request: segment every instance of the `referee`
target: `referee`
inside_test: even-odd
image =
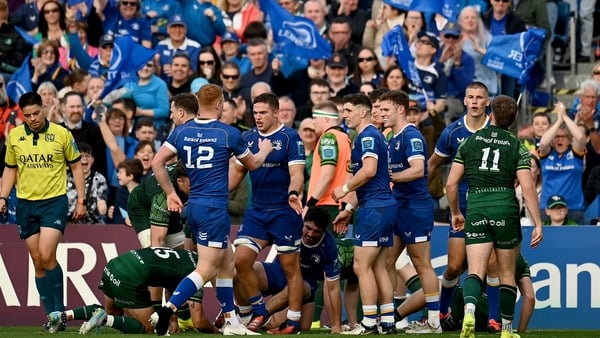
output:
[[[36,286],[47,314],[64,310],[63,297],[63,272],[56,259],[57,246],[64,232],[67,220],[68,204],[66,193],[67,177],[67,164],[72,171],[78,196],[77,205],[73,215],[75,219],[83,218],[86,214],[86,206],[84,177],[80,161],[80,154],[72,135],[65,127],[49,122],[46,118],[46,111],[42,109],[42,97],[36,93],[30,92],[22,95],[19,101],[25,123],[11,130],[8,136],[6,147],[5,166],[0,187],[0,212],[6,212],[8,194],[18,182],[16,215],[20,238],[24,239],[29,253],[34,263]],[[59,329],[64,329],[64,323]]]

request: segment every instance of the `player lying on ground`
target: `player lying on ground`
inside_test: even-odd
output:
[[[181,280],[195,269],[198,257],[195,252],[180,249],[162,248],[145,248],[132,250],[109,261],[104,270],[100,287],[105,296],[104,307],[97,305],[90,305],[61,312],[57,311],[48,314],[48,327],[57,327],[64,324],[70,320],[85,320],[78,333],[85,334],[103,326],[111,327],[126,333],[154,333],[154,328],[149,320],[154,311],[148,289],[149,286],[162,287],[172,292]],[[187,323],[186,328],[193,328],[201,332],[214,333],[219,331],[205,318],[202,308],[202,295],[200,291],[188,300],[189,308],[189,313],[187,317],[191,314],[192,326]],[[171,332],[178,331],[177,316],[172,316],[171,321]]]

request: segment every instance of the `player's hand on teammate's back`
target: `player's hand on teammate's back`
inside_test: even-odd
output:
[[[464,229],[465,224],[465,220],[463,215],[459,213],[460,214],[454,215],[452,215],[452,226],[455,231],[463,231]]]
[[[168,210],[172,212],[176,212],[179,213],[181,212],[183,208],[183,204],[175,191],[173,191],[173,192],[167,195],[167,200]]]
[[[541,242],[543,238],[542,229],[541,227],[535,227],[532,232],[532,237],[530,245],[532,248],[536,248]]]

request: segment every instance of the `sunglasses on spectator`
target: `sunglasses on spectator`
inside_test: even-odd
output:
[[[427,40],[418,40],[418,44],[419,43],[426,45],[433,46],[433,43],[431,41]]]
[[[364,58],[358,57],[358,59],[357,59],[359,63],[362,62],[366,62],[364,61],[370,62],[375,60],[375,58],[371,56],[369,57]]]
[[[496,2],[500,2],[507,3],[511,0],[493,0]]]
[[[43,11],[43,14],[58,13],[60,12],[60,9],[58,8],[55,8],[51,9],[47,9]]]
[[[227,74],[221,74],[222,77],[227,80],[235,80],[239,78],[239,74],[233,74],[235,75]]]
[[[106,49],[113,48],[113,44],[106,44],[100,47],[102,49]]]
[[[594,70],[593,73],[593,75],[600,75],[600,70]]]
[[[121,1],[121,4],[124,6],[137,6],[137,2],[133,1],[134,2],[126,1]]]
[[[207,65],[211,66],[214,65],[215,61],[214,60],[202,61],[204,60],[199,60],[199,65]]]

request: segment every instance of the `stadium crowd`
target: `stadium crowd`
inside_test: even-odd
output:
[[[67,320],[86,320],[80,333],[108,325],[129,333],[158,331],[159,335],[188,328],[231,335],[253,335],[262,329],[274,334],[290,334],[320,326],[321,311],[326,309],[333,333],[353,334],[394,333],[400,328],[409,333],[432,333],[460,329],[463,315],[472,325],[461,333],[468,338],[476,328],[501,333],[503,338],[511,337],[516,288],[526,297],[517,330],[524,331],[534,306],[527,264],[510,245],[469,266],[466,286],[457,287],[471,249],[480,244],[464,236],[461,215],[469,220],[466,180],[454,180],[447,186],[455,195],[446,194],[445,186],[451,163],[459,161],[468,177],[470,164],[459,151],[461,143],[478,131],[508,129],[509,109],[522,91],[520,82],[481,63],[493,38],[539,27],[546,31],[545,47],[551,46],[561,0],[458,0],[455,21],[437,13],[408,10],[397,0],[280,0],[282,10],[311,20],[332,51],[328,58],[309,58],[283,53],[257,0],[175,0],[0,1],[0,123],[3,165],[0,205],[9,224],[18,224],[36,266],[36,283],[48,315],[47,331],[64,330]],[[596,64],[570,109],[558,102],[553,113],[538,113],[517,126],[516,141],[524,147],[517,168],[507,167],[512,187],[500,186],[515,195],[515,235],[521,243],[520,224],[537,228],[531,246],[539,245],[542,225],[595,224],[599,218],[600,179],[600,64]],[[106,304],[67,311],[60,304],[62,271],[54,256],[60,237],[67,224],[125,224],[134,230],[142,248],[165,247],[198,251],[183,271],[171,271],[177,280],[144,281],[132,286],[141,296],[121,295],[107,266],[103,283]],[[593,1],[572,2],[580,23],[577,62],[592,61]],[[448,239],[448,265],[440,282],[432,269],[430,244],[433,224],[451,224]],[[47,133],[60,125],[71,133],[60,133],[60,139],[77,145],[64,147],[62,158],[17,160],[35,152],[39,134],[46,133],[45,143],[55,142]],[[384,36],[400,26],[416,69],[403,69],[400,60],[383,54]],[[203,285],[210,280],[215,287],[223,310],[213,325],[197,308]],[[26,188],[41,181],[34,173],[57,161],[67,174],[53,177],[55,193]],[[108,263],[117,271],[136,260],[184,255],[184,251],[145,250]],[[48,226],[48,216],[38,215],[35,207],[51,200],[48,208],[65,212],[63,225]],[[554,77],[544,78],[544,52],[540,53],[537,86],[552,86]],[[272,245],[277,250],[274,264],[256,261],[260,251]],[[422,321],[406,324],[408,314],[424,309]],[[407,293],[419,296],[412,307],[398,304]],[[241,225],[235,241],[229,242],[229,225]],[[148,268],[145,276],[168,274],[166,270]],[[474,316],[475,305],[489,307],[484,315]],[[454,310],[464,294],[465,313]],[[31,137],[31,149],[18,145]],[[168,302],[161,306],[164,287]]]

